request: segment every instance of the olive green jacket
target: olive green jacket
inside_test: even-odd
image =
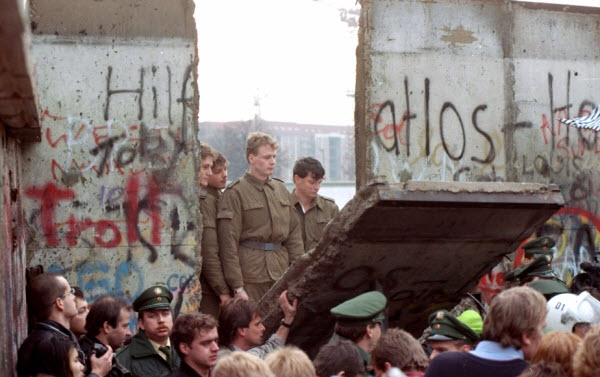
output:
[[[117,360],[128,370],[130,371],[133,377],[169,377],[173,370],[177,368],[180,364],[180,360],[173,346],[171,346],[172,367],[156,352],[156,351],[145,335],[142,329],[136,334],[132,339],[130,344],[120,349],[116,355]]]
[[[203,230],[201,244],[202,267],[200,280],[203,293],[213,293],[214,295],[229,294],[229,290],[226,284],[219,255],[219,249],[217,237],[216,222],[218,201],[222,193],[217,189],[209,186],[201,191],[200,196],[200,210],[203,217]],[[205,292],[210,289],[213,292]]]
[[[334,199],[318,195],[314,199],[309,209],[305,212],[303,212],[301,204],[295,194],[295,188],[290,194],[290,202],[295,210],[302,232],[304,246],[305,252],[315,247],[318,242],[321,238],[325,227],[334,216],[339,212],[339,208],[335,203]]]
[[[224,192],[218,207],[217,226],[220,256],[226,282],[233,289],[244,286],[244,283],[265,283],[278,280],[292,263],[304,252],[301,231],[295,214],[289,200],[289,193],[282,181],[268,177],[265,183],[253,177],[247,172],[243,177],[231,183]],[[282,243],[278,250],[268,251],[250,248],[239,244],[244,241],[264,243]]]

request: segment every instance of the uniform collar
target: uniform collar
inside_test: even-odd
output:
[[[251,175],[249,171],[246,171],[244,178],[253,186],[257,189],[259,190],[263,190],[264,186],[268,186],[273,189],[273,187],[272,178],[269,176],[266,181],[262,181],[258,179]]]
[[[200,186],[200,190],[199,194],[200,198],[204,199],[205,197],[206,199],[207,193],[207,188],[202,186]]]
[[[317,207],[319,207],[319,209],[323,209],[323,200],[320,195],[317,194],[317,195],[313,200],[310,207],[306,209],[305,208],[305,212],[316,206]],[[290,198],[291,196],[291,202],[292,206],[301,205],[298,198],[295,193],[295,188],[294,188],[291,193]]]
[[[209,186],[206,187],[206,192],[210,195],[218,199],[221,195],[221,191],[220,190],[209,185]]]
[[[143,357],[151,355],[156,354],[160,357],[158,353],[158,343],[154,342],[147,338],[144,332],[140,329],[137,334],[133,337],[130,345],[131,353],[132,357]],[[168,344],[166,344],[170,346],[170,338]],[[157,347],[153,346],[157,344]]]

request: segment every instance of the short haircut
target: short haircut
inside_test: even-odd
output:
[[[85,297],[83,292],[80,287],[75,286],[71,288],[73,288],[75,297],[81,300],[85,300]]]
[[[230,163],[229,162],[225,156],[222,153],[218,152],[217,153],[216,158],[213,159],[213,167],[217,166],[221,166],[228,167]]]
[[[237,351],[219,360],[212,373],[212,377],[275,377],[274,373],[269,368],[265,362],[256,356],[253,355],[246,352]]]
[[[73,377],[69,361],[69,354],[72,349],[77,350],[77,344],[72,340],[62,336],[49,337],[42,338],[33,351],[38,355],[35,359],[35,364],[29,366],[33,376],[42,373],[54,376],[58,376]]]
[[[277,142],[271,135],[261,132],[253,132],[248,135],[246,143],[246,157],[248,161],[250,154],[256,155],[260,146],[267,145],[271,147],[275,150],[279,148]]]
[[[214,162],[214,160],[217,156],[217,152],[209,145],[205,143],[201,142],[199,143],[200,147],[200,156],[201,160],[203,160],[208,157],[212,157]]]
[[[109,325],[113,327],[117,327],[117,323],[122,309],[130,309],[130,306],[123,300],[114,296],[103,296],[94,301],[86,318],[85,328],[89,335],[94,337],[98,335],[105,322],[108,322]]]
[[[419,371],[424,372],[429,364],[428,358],[420,343],[409,333],[400,329],[395,328],[393,329],[388,329],[381,337],[371,353],[371,360],[372,364],[381,370],[385,370],[385,363],[387,362],[405,372],[410,371]]]
[[[203,331],[209,331],[217,327],[217,321],[212,315],[195,312],[190,313],[179,316],[175,322],[171,336],[171,340],[178,354],[183,358],[179,347],[181,343],[190,345],[194,340],[195,337]]]
[[[33,278],[26,287],[26,296],[29,312],[38,320],[44,320],[48,318],[52,312],[52,308],[55,300],[63,295],[66,287],[59,279],[61,275],[53,273],[43,273]]]
[[[314,179],[320,179],[324,177],[325,171],[321,163],[317,160],[311,157],[304,157],[296,161],[293,168],[293,175],[297,175],[301,178],[305,178],[311,173]]]
[[[247,328],[252,320],[257,314],[257,304],[253,301],[240,298],[235,298],[228,301],[221,309],[219,316],[219,342],[221,346],[229,346],[234,340],[236,336],[238,328]]]
[[[340,336],[344,338],[348,339],[354,342],[357,342],[366,335],[367,331],[367,326],[373,326],[374,324],[365,325],[361,326],[343,326],[336,322],[334,332]]]
[[[297,377],[315,377],[315,369],[310,359],[304,352],[296,347],[290,346],[286,346],[275,351],[269,354],[265,360],[270,369],[276,376]]]
[[[313,362],[317,376],[326,377],[338,374],[340,371],[344,371],[346,376],[353,376],[364,373],[364,364],[359,352],[355,345],[351,342],[347,340],[334,339],[321,347]]]
[[[571,377],[571,375],[565,374],[561,369],[559,364],[553,363],[539,362],[541,363],[532,364],[521,373],[518,377]]]
[[[525,334],[530,335],[535,334],[536,330],[539,325],[545,318],[547,313],[546,304],[546,300],[542,294],[528,287],[515,287],[504,291],[497,295],[492,301],[483,325],[482,340],[494,341],[499,343],[504,347],[512,346],[517,349],[521,349],[523,345],[521,336]]]
[[[581,342],[581,338],[572,333],[553,331],[543,336],[539,348],[531,360],[532,363],[554,363],[558,364],[566,375],[571,376],[573,375],[573,370],[572,359]]]
[[[574,377],[588,377],[597,376],[600,369],[600,327],[595,326],[589,331],[584,338],[579,348],[574,355],[573,361]]]

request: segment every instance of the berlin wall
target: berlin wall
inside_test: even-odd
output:
[[[199,239],[201,228],[196,186],[198,94],[196,80],[196,36],[192,1],[149,1],[136,5],[132,3],[60,0],[60,3],[39,1],[32,3],[33,54],[36,61],[42,132],[42,143],[28,146],[24,152],[25,214],[28,227],[27,266],[42,265],[47,270],[65,274],[70,283],[83,289],[90,301],[104,294],[114,294],[130,301],[152,284],[165,284],[174,292],[176,312],[197,309],[200,297],[197,273],[201,264]]]
[[[508,1],[445,0],[435,1],[363,0],[357,59],[357,180],[359,188],[378,181],[397,183],[409,180],[426,181],[493,181],[555,183],[559,185],[567,205],[540,229],[539,235],[550,235],[557,241],[554,265],[566,282],[579,271],[579,262],[591,259],[599,240],[600,150],[597,133],[568,127],[556,119],[588,115],[600,102],[600,70],[598,46],[600,42],[600,15],[598,9],[515,3]],[[495,293],[502,287],[504,270],[513,265],[497,268],[482,279],[479,287],[485,295]],[[518,254],[514,265],[520,263]]]

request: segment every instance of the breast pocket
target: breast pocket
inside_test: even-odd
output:
[[[244,228],[254,229],[258,228],[262,225],[268,224],[268,211],[265,207],[261,202],[253,201],[247,201],[242,204],[243,214],[242,213],[243,218]]]

